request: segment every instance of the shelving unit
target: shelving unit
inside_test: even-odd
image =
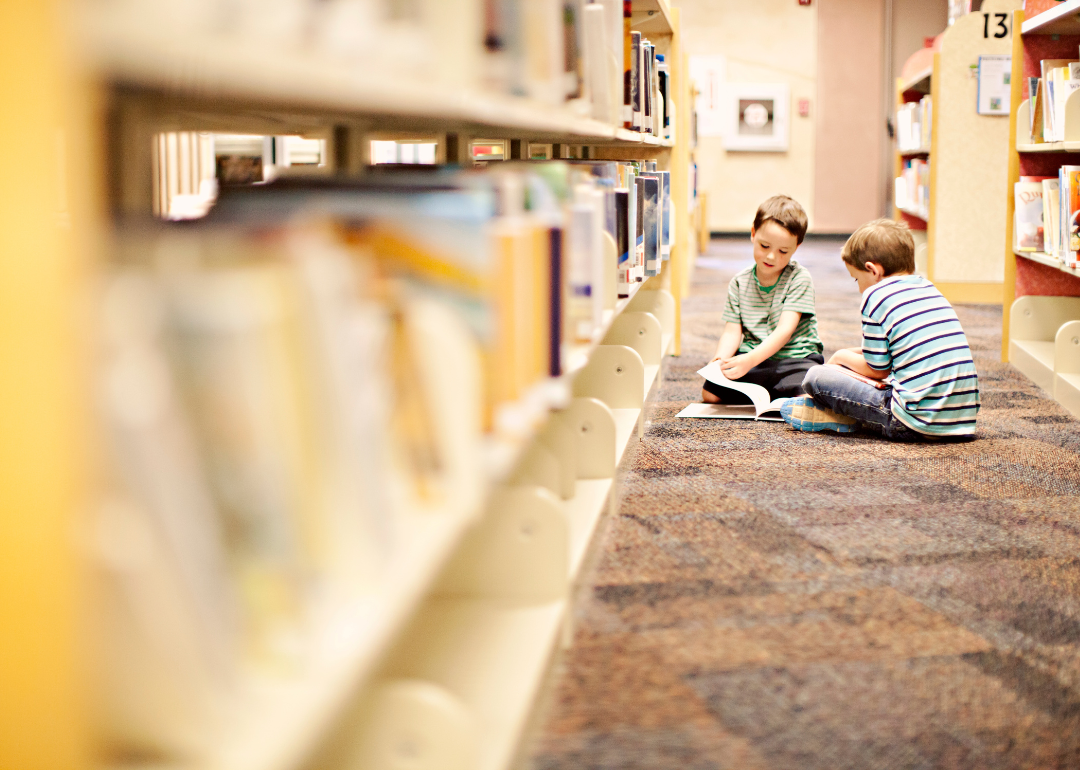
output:
[[[1080,151],[1080,101],[1070,98],[1066,105],[1066,141],[1051,143],[1033,143],[1029,130],[1029,105],[1022,88],[1025,77],[1040,77],[1040,60],[1050,58],[1076,58],[1080,49],[1080,0],[1070,0],[1042,9],[1033,3],[1034,16],[1027,18],[1023,9],[1013,13],[1013,27],[1023,31],[1013,40],[1011,112],[1009,147],[1009,191],[1007,197],[1004,300],[1007,311],[1003,316],[1002,357],[1051,394],[1074,415],[1080,415],[1080,323],[1080,271],[1040,252],[1018,252],[1013,247],[1015,203],[1012,188],[1021,176],[1054,176],[1061,165],[1076,163],[1073,154]]]
[[[672,173],[675,241],[662,275],[634,286],[630,296],[609,307],[593,341],[570,349],[565,374],[539,383],[506,410],[508,428],[485,436],[478,466],[439,510],[417,510],[397,523],[401,548],[380,581],[349,597],[330,597],[312,612],[315,630],[302,664],[289,670],[245,672],[201,751],[181,762],[162,761],[154,766],[236,770],[294,770],[359,757],[365,770],[399,767],[400,750],[433,751],[437,767],[498,770],[511,764],[554,656],[568,633],[570,596],[599,524],[616,503],[618,466],[645,426],[645,398],[661,379],[664,356],[679,353],[680,300],[687,283],[691,239],[688,154],[690,104],[687,62],[679,42],[679,13],[665,0],[634,0],[632,23],[668,57],[676,115],[676,136],[669,142],[594,120],[570,108],[488,93],[475,83],[368,76],[353,63],[286,46],[276,50],[196,31],[146,26],[124,3],[75,5],[83,13],[74,42],[64,42],[47,8],[23,11],[38,33],[35,49],[61,77],[42,83],[52,111],[33,111],[41,102],[22,97],[7,102],[26,110],[25,128],[49,148],[37,154],[55,160],[55,115],[67,111],[63,125],[80,153],[69,180],[72,207],[65,222],[85,249],[109,239],[118,219],[153,211],[153,135],[167,131],[205,131],[281,135],[291,133],[325,135],[333,173],[355,174],[369,161],[365,147],[372,137],[433,136],[440,142],[439,161],[466,163],[469,140],[481,137],[553,145],[555,157],[651,159]],[[33,403],[55,412],[48,428],[57,439],[36,455],[25,450],[43,423],[5,432],[19,451],[3,455],[5,472],[18,466],[13,457],[24,456],[57,475],[32,487],[7,486],[0,492],[25,531],[3,545],[21,574],[1,589],[0,620],[28,631],[22,639],[9,634],[0,649],[35,682],[3,688],[26,697],[3,717],[22,732],[17,748],[0,740],[0,766],[87,769],[94,738],[77,694],[75,617],[83,599],[75,589],[77,562],[68,541],[76,510],[90,502],[90,492],[71,490],[91,460],[67,418],[77,411],[76,363],[85,356],[71,333],[58,344],[56,329],[93,277],[71,274],[72,243],[43,241],[39,216],[15,227],[28,282],[4,282],[41,303],[36,330],[15,322],[5,326],[4,338],[36,347],[52,361],[41,368],[35,391],[5,399],[6,425],[25,425],[13,417]],[[25,596],[57,609],[46,624],[26,623]],[[5,24],[0,34],[12,52],[26,42],[19,23]],[[68,46],[79,53],[70,72],[57,65]],[[5,146],[28,147],[22,132],[5,138]],[[56,412],[56,389],[63,389],[67,407]],[[54,189],[34,201],[64,199]],[[5,197],[23,192],[4,182]],[[27,590],[44,579],[49,591]]]
[[[930,92],[933,70],[933,66],[925,63],[933,60],[934,52],[930,49],[922,49],[914,54],[905,65],[903,74],[896,81],[896,104],[897,110],[910,102],[916,102]],[[927,223],[930,215],[928,210],[917,210],[912,208],[898,206],[894,200],[893,219],[906,222],[911,230],[916,246],[916,270],[921,274],[927,274]],[[903,173],[905,162],[911,159],[924,157],[930,160],[931,146],[912,149],[900,149],[898,145],[895,150],[894,167],[894,177],[899,178]]]
[[[1009,54],[1012,34],[1004,38],[984,37],[984,14],[1011,13],[1021,4],[1016,0],[988,0],[978,13],[966,14],[943,32],[935,50],[925,49],[914,54],[897,84],[898,105],[930,93],[933,102],[932,145],[923,152],[897,152],[896,167],[898,176],[906,158],[925,156],[930,160],[928,211],[896,210],[894,216],[906,220],[916,235],[917,267],[953,302],[997,303],[1001,301],[1004,266],[997,256],[1004,234],[1005,211],[1001,202],[1006,186],[1007,121],[999,117],[976,114],[977,82],[970,71],[980,55]]]

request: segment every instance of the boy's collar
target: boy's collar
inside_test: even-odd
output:
[[[912,273],[908,273],[906,274],[893,274],[885,277],[880,281],[867,288],[863,293],[864,295],[888,283],[889,283],[907,278],[920,277],[918,274]]]

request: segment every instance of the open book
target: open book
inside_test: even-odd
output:
[[[691,403],[676,416],[688,418],[747,419],[781,421],[780,408],[784,398],[770,400],[767,389],[759,385],[728,379],[721,370],[719,360],[709,364],[697,372],[708,381],[737,393],[741,393],[753,403],[749,404],[721,404]],[[841,371],[848,376],[879,389],[889,387],[887,382],[867,377],[841,366],[834,364],[824,364],[829,368]]]
[[[708,381],[741,394],[750,400],[751,404],[718,404],[692,403],[679,413],[677,417],[695,418],[740,419],[782,421],[780,414],[780,406],[785,399],[781,398],[772,401],[767,389],[759,385],[728,379],[721,370],[719,361],[714,361],[697,372]]]

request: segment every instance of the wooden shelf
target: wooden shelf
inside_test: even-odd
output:
[[[897,149],[897,154],[902,157],[923,156],[928,156],[931,154],[931,150],[928,146],[924,148],[912,149]]]
[[[366,679],[383,652],[423,600],[437,574],[471,522],[471,517],[446,516],[434,511],[422,511],[405,517],[399,534],[401,545],[387,573],[366,595],[351,601],[331,601],[315,616],[323,616],[306,659],[309,664],[287,677],[252,676],[240,685],[240,694],[229,711],[233,718],[222,719],[203,763],[214,770],[284,770],[301,766],[323,736],[325,729],[348,703],[357,685]]]
[[[1014,249],[1014,255],[1020,257],[1054,268],[1073,276],[1080,277],[1080,266],[1076,267],[1067,266],[1055,257],[1042,252],[1027,252],[1019,251]]]
[[[219,112],[251,110],[377,116],[380,130],[457,131],[494,138],[519,138],[551,142],[670,147],[674,142],[617,127],[580,115],[567,108],[475,89],[451,87],[441,83],[397,78],[383,74],[367,74],[356,64],[305,52],[281,50],[241,40],[193,39],[192,35],[177,36],[105,15],[98,23],[88,23],[84,42],[91,67],[105,82],[161,94],[157,107],[199,115],[212,103]]]
[[[1023,22],[1022,27],[1022,35],[1080,35],[1080,0],[1067,0],[1056,7]]]
[[[673,35],[673,27],[668,0],[636,0],[633,4],[631,22],[633,31],[637,31],[648,37],[669,36]]]
[[[929,67],[924,70],[918,72],[908,80],[899,84],[898,89],[900,94],[914,90],[929,94],[933,68]]]
[[[929,214],[925,211],[921,211],[905,208],[898,208],[898,210],[905,214],[925,222],[927,222]]]
[[[1017,144],[1017,152],[1022,153],[1061,153],[1080,152],[1080,142],[1072,141],[1074,142],[1053,142],[1022,144]]]

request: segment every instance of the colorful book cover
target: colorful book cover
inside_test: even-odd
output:
[[[1064,264],[1072,266],[1077,264],[1077,256],[1080,251],[1080,166],[1067,166],[1062,168],[1065,174],[1066,185],[1061,196],[1068,201],[1063,209],[1066,216],[1066,225],[1064,234],[1066,238],[1062,251]],[[1063,193],[1067,189],[1067,196]]]
[[[1042,182],[1016,182],[1014,192],[1015,202],[1014,245],[1018,251],[1033,252],[1040,250],[1044,241],[1043,207],[1042,195],[1043,187]]]

